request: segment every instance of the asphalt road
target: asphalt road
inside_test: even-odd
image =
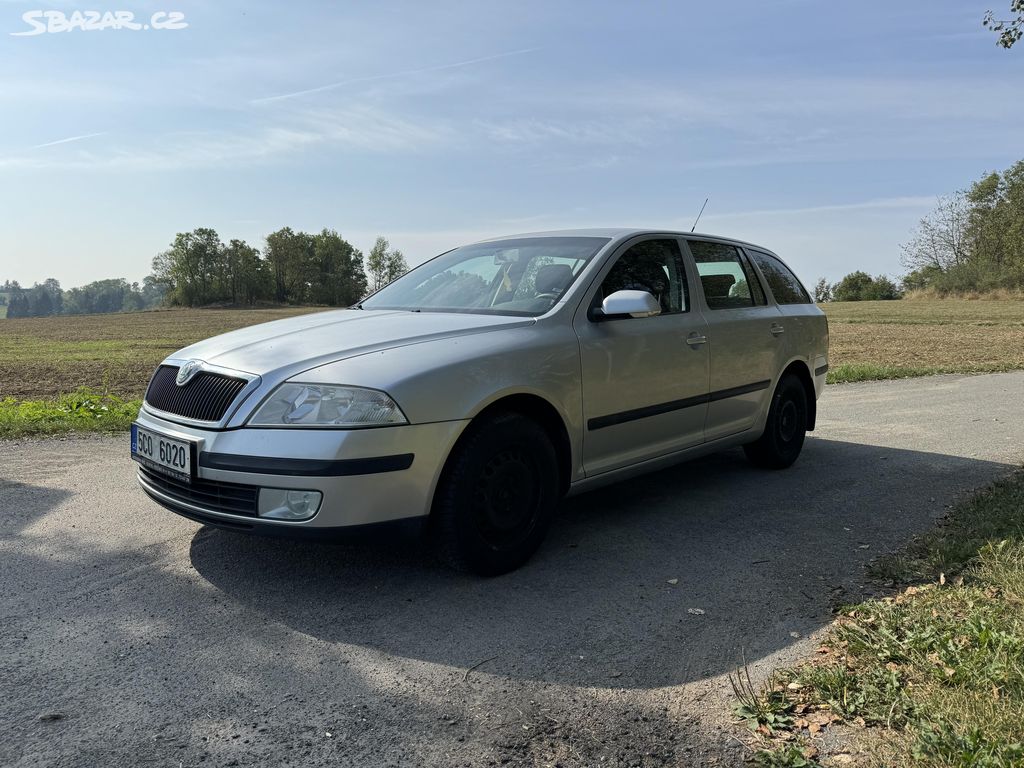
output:
[[[736,450],[569,500],[540,555],[521,571],[490,581],[455,575],[436,565],[414,542],[320,545],[267,540],[203,528],[154,506],[135,485],[126,437],[28,441],[0,446],[0,766],[391,765],[729,765],[739,763],[741,746],[730,734],[727,674],[744,658],[758,671],[808,654],[834,603],[859,596],[865,562],[924,531],[957,495],[1008,472],[1024,460],[1024,373],[829,386],[820,403],[819,427],[794,469],[778,473],[753,470]]]

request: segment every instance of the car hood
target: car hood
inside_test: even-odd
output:
[[[331,362],[400,346],[532,324],[533,318],[473,314],[396,311],[338,310],[300,316],[247,327],[199,342],[183,349],[173,355],[174,359],[197,359],[209,364],[262,376],[278,370],[290,377],[301,371]]]

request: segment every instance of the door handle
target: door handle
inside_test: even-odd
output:
[[[698,346],[707,343],[707,337],[696,332],[692,332],[687,336],[686,341],[687,344],[693,346]]]
[[[784,327],[774,322],[770,328],[770,333],[774,336],[778,336],[784,333]]]

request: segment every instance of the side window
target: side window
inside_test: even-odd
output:
[[[708,307],[712,309],[725,309],[751,307],[767,304],[763,289],[754,272],[736,246],[720,243],[690,240],[689,245],[694,257]]]
[[[813,302],[809,295],[793,272],[786,267],[782,262],[773,256],[759,251],[750,250],[750,255],[759,267],[767,282],[777,303],[781,304],[808,304]]]
[[[595,299],[598,306],[604,298],[619,290],[641,290],[649,292],[660,302],[663,314],[689,312],[689,293],[678,242],[673,239],[645,240],[632,246],[620,256],[601,284]]]

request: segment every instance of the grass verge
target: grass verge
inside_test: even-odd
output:
[[[869,363],[840,364],[830,367],[827,377],[827,383],[831,384],[900,379],[945,374],[970,374],[1006,372],[1020,369],[1020,365],[1014,363],[988,362],[989,363],[950,365],[893,365]]]
[[[124,399],[117,396],[84,389],[48,400],[18,401],[13,398],[0,399],[0,439],[58,434],[72,432],[113,432],[126,430],[138,414],[142,400]]]
[[[875,563],[874,576],[908,585],[897,596],[868,601],[843,611],[815,659],[802,666],[776,674],[760,691],[748,690],[738,698],[736,712],[758,732],[764,742],[754,761],[762,765],[816,765],[817,747],[805,741],[840,722],[853,726],[844,753],[848,765],[851,752],[869,755],[867,764],[901,768],[1007,768],[1024,765],[1024,474],[1019,473],[955,506],[944,523],[901,552]]]

